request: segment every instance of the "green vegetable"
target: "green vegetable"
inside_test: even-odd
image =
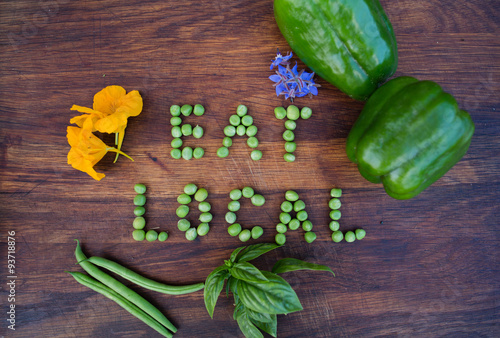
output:
[[[186,160],[188,160],[192,159],[193,155],[193,149],[190,147],[186,147],[182,149],[182,158]]]
[[[263,228],[259,226],[254,226],[251,231],[251,236],[253,239],[257,239],[261,237],[263,233]]]
[[[193,151],[193,156],[195,159],[199,159],[203,157],[204,156],[204,152],[203,148],[199,147],[196,147]]]
[[[339,222],[338,221],[334,221],[332,220],[329,224],[329,226],[330,230],[334,232],[338,230],[339,230],[340,226]]]
[[[144,206],[146,202],[146,197],[144,195],[140,194],[139,194],[135,196],[133,202],[135,206]]]
[[[294,135],[293,131],[289,130],[285,130],[285,132],[283,134],[283,139],[288,142],[290,142],[294,140],[295,139],[295,135]]]
[[[241,124],[248,127],[249,125],[250,127],[253,123],[253,119],[252,116],[248,115],[246,115],[241,118]]]
[[[184,137],[185,136],[191,136],[193,132],[193,129],[191,125],[189,124],[185,124],[181,126],[181,131]]]
[[[171,157],[175,159],[180,159],[182,157],[182,153],[180,149],[172,149],[171,152]]]
[[[170,108],[170,112],[172,116],[177,117],[175,116],[180,116],[181,113],[180,106],[176,105],[172,105]]]
[[[245,187],[242,189],[242,193],[243,197],[247,198],[251,198],[254,194],[254,189],[250,187]]]
[[[205,212],[200,214],[199,219],[202,223],[208,223],[212,221],[213,217],[213,215],[212,214],[208,212]]]
[[[226,136],[226,138],[225,136],[222,142],[222,145],[227,148],[231,147],[232,145],[232,141],[231,137]]]
[[[168,238],[168,233],[163,231],[164,232],[160,232],[158,236],[158,241],[162,242],[167,240]]]
[[[371,96],[348,135],[346,149],[348,158],[356,164],[362,176],[372,183],[382,183],[388,195],[397,199],[408,199],[417,195],[441,177],[464,156],[469,146],[475,129],[469,113],[459,109],[455,100],[450,94],[444,92],[438,84],[430,81],[420,81],[411,77],[398,77],[386,83]]]
[[[288,224],[289,229],[292,230],[296,230],[301,226],[301,222],[298,219],[294,218],[293,219],[292,218]]]
[[[226,222],[230,224],[234,224],[232,223],[236,222],[237,217],[235,213],[230,211],[226,213],[225,218]]]
[[[238,223],[234,223],[228,227],[228,231],[229,235],[233,236],[238,236],[242,230],[242,228],[240,224]]]
[[[337,243],[342,241],[344,237],[343,233],[341,231],[337,230],[332,233],[332,240]]]
[[[294,162],[296,158],[294,154],[290,153],[286,153],[285,155],[284,153],[284,160],[287,162]]]
[[[278,223],[276,226],[276,231],[279,233],[286,233],[287,231],[287,227],[286,225],[282,223]]]
[[[301,200],[298,200],[294,202],[293,206],[293,210],[296,212],[298,212],[305,209],[305,202]]]
[[[196,116],[202,116],[204,114],[205,110],[205,109],[201,104],[197,104],[194,106],[193,113]]]
[[[356,229],[355,232],[355,236],[357,240],[359,240],[363,239],[366,235],[366,231],[363,229]]]
[[[286,235],[281,233],[279,233],[275,235],[275,242],[279,245],[284,245],[286,242]]]
[[[171,130],[171,135],[175,138],[179,138],[183,136],[181,129],[179,126],[173,126]]]
[[[146,191],[146,186],[143,184],[139,184],[139,183],[134,185],[134,189],[137,194],[144,194]]]
[[[179,195],[177,199],[177,202],[180,204],[188,204],[190,203],[192,199],[191,198],[188,194],[184,193],[180,195]]]
[[[239,105],[237,108],[236,113],[237,111],[237,115],[241,117],[247,114],[248,109],[247,108],[245,105]]]
[[[246,133],[246,127],[243,125],[238,125],[236,128],[236,134],[239,136],[244,136]]]
[[[235,136],[236,132],[236,128],[234,126],[230,125],[229,125],[225,127],[223,131],[224,133],[227,137],[231,137]]]
[[[240,202],[235,200],[232,200],[232,201],[228,203],[228,210],[232,212],[235,212],[239,210],[241,206]]]
[[[286,152],[291,153],[295,152],[295,151],[297,147],[295,142],[285,142],[285,150]]]
[[[290,120],[297,120],[300,116],[300,112],[298,108],[294,105],[291,105],[287,107],[286,113],[286,117]]]
[[[377,86],[395,73],[397,66],[397,45],[392,26],[378,0],[325,0],[321,1],[299,0],[274,0],[274,7],[275,18],[279,28],[292,49],[303,62],[318,75],[335,86],[348,95],[358,100],[365,100],[376,90]]]
[[[134,219],[133,224],[134,229],[139,229],[139,230],[144,228],[146,224],[144,217],[140,216]]]
[[[281,205],[281,210],[284,212],[288,213],[292,211],[293,209],[293,205],[292,203],[288,201],[283,201]]]
[[[258,129],[255,125],[251,125],[246,128],[246,135],[249,137],[255,136],[257,134],[258,130]]]
[[[299,210],[301,211],[297,212],[296,217],[299,221],[303,221],[307,220],[308,216],[308,213],[304,210]]]
[[[195,228],[190,228],[185,232],[185,236],[187,240],[192,241],[194,241],[197,237],[198,236],[197,229]]]
[[[257,138],[253,136],[247,139],[247,145],[251,148],[256,148],[258,146],[259,142]]]
[[[202,202],[207,199],[208,195],[208,191],[204,188],[201,188],[195,193],[194,198],[197,202]]]
[[[137,229],[133,231],[132,234],[133,239],[137,241],[143,241],[145,239],[145,235],[146,235],[145,231],[141,229]]]
[[[341,206],[341,201],[337,198],[332,198],[329,202],[329,208],[333,210],[339,209]]]
[[[315,241],[317,237],[315,233],[311,231],[309,231],[304,234],[305,241],[308,243],[311,243]]]
[[[203,236],[207,235],[210,229],[210,227],[208,223],[200,223],[197,228],[197,233],[199,236]]]
[[[180,108],[181,114],[185,116],[189,116],[192,112],[193,111],[193,107],[190,105],[186,105],[188,104],[184,105]]]
[[[355,232],[349,231],[348,232],[347,231],[345,235],[344,238],[345,236],[345,241],[348,242],[354,242],[356,239],[356,237],[354,233]]]
[[[190,221],[186,219],[179,219],[177,225],[179,230],[185,232],[183,231],[187,231],[191,226]]]
[[[265,200],[264,196],[263,196],[259,194],[254,194],[251,198],[251,203],[256,206],[261,206],[265,204]]]
[[[200,139],[204,135],[204,131],[202,127],[198,125],[196,125],[192,130],[192,134],[194,138]]]
[[[241,121],[241,119],[238,115],[234,114],[236,115],[231,115],[229,118],[229,123],[234,126],[236,127],[236,126],[240,125]]]
[[[283,107],[276,107],[274,111],[275,113],[275,117],[278,119],[283,119],[287,116],[286,111]]]
[[[331,197],[335,197],[338,198],[342,196],[342,189],[337,188],[333,188],[330,193]]]
[[[191,183],[188,183],[184,188],[184,193],[191,196],[192,195],[194,195],[198,189],[198,188],[195,184]]]
[[[134,211],[134,215],[137,216],[143,216],[145,213],[145,208],[142,206],[138,206],[136,207],[135,207]]]
[[[312,230],[313,229],[313,225],[311,221],[307,220],[306,220],[302,222],[302,227],[304,231],[308,232]]]
[[[229,195],[231,200],[235,201],[239,200],[242,196],[242,191],[239,189],[234,189],[230,191]]]
[[[261,151],[260,150],[254,149],[251,153],[251,159],[255,161],[257,161],[261,159],[263,155]]]
[[[176,138],[172,139],[171,143],[171,147],[175,149],[178,148],[182,147],[183,143],[183,142],[181,138]]]
[[[178,126],[182,123],[182,119],[179,117],[175,116],[170,119],[170,122],[173,127],[174,126]]]
[[[293,120],[287,120],[285,123],[285,127],[287,130],[291,130],[292,131],[296,129],[297,125],[295,121]]]
[[[285,212],[281,212],[279,216],[279,218],[280,222],[284,224],[288,224],[291,220],[291,216],[290,214]]]
[[[209,212],[211,209],[211,204],[208,202],[204,201],[199,203],[198,208],[200,212]]]
[[[217,151],[217,156],[221,158],[225,158],[226,157],[229,155],[229,150],[228,148],[223,146],[224,147],[220,147]]]
[[[180,205],[176,210],[176,214],[179,218],[183,218],[187,216],[189,212],[189,206],[185,205]]]
[[[303,119],[308,119],[312,116],[312,112],[311,108],[307,107],[303,107],[300,112],[300,117]]]
[[[294,202],[298,200],[299,199],[299,195],[295,191],[289,190],[285,192],[285,199],[288,201]]]
[[[249,240],[251,237],[251,231],[247,229],[245,229],[241,231],[238,236],[241,242],[245,242]]]
[[[341,218],[341,214],[340,210],[332,210],[329,215],[332,220],[336,220],[336,221],[340,219]]]

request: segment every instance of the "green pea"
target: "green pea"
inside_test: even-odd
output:
[[[338,198],[342,196],[342,189],[337,188],[333,188],[332,190],[331,188],[331,197],[335,197]]]
[[[184,193],[184,194],[179,195],[177,199],[178,203],[183,204],[188,204],[192,201],[191,197],[187,194]]]
[[[180,110],[182,115],[187,116],[191,115],[192,111],[193,111],[193,107],[190,105],[186,105],[188,104],[184,105],[183,105]]]
[[[283,139],[288,142],[294,141],[295,137],[294,133],[292,132],[294,131],[289,130],[285,130],[285,132],[283,134]]]
[[[139,194],[135,196],[133,202],[135,206],[144,206],[146,202],[146,197],[144,195],[140,194]]]
[[[332,210],[329,215],[332,220],[336,220],[336,221],[340,219],[341,218],[341,214],[340,210]]]
[[[239,105],[237,108],[236,112],[238,116],[242,117],[242,116],[246,115],[248,110],[246,106],[244,105]]]
[[[236,128],[234,126],[230,125],[229,125],[224,128],[224,135],[231,137],[235,136],[236,132]]]
[[[354,233],[355,232],[349,231],[347,232],[346,233],[344,237],[345,237],[345,241],[350,243],[355,241],[356,239],[356,237]]]
[[[234,212],[238,211],[240,208],[240,202],[236,200],[232,200],[234,201],[229,202],[228,206],[228,210]]]
[[[246,128],[246,135],[249,137],[255,136],[257,134],[258,130],[258,129],[255,125],[251,125]]]
[[[172,149],[171,152],[171,157],[175,159],[180,159],[182,157],[182,153],[180,149]]]
[[[204,136],[204,130],[201,126],[197,125],[192,129],[192,134],[194,138],[199,139]]]
[[[256,149],[255,149],[251,152],[251,156],[250,154],[252,160],[257,161],[261,159],[263,155],[261,151]]]
[[[242,229],[240,224],[236,223],[235,223],[228,227],[228,231],[229,235],[234,237],[239,235]]]
[[[236,127],[236,134],[239,136],[244,136],[246,133],[246,127],[242,125],[240,125]]]
[[[182,149],[182,158],[186,160],[188,160],[192,159],[193,155],[193,149],[190,147],[186,147]]]
[[[193,132],[193,129],[191,125],[189,124],[183,124],[181,127],[181,131],[184,137],[185,136],[191,136]]]
[[[284,212],[288,213],[292,211],[293,210],[293,206],[291,202],[287,201],[284,201],[281,205],[281,210]]]
[[[180,148],[183,144],[183,143],[182,139],[178,138],[174,138],[171,142],[171,147],[175,149],[176,148]]]
[[[275,242],[279,245],[284,245],[286,241],[286,235],[284,234],[279,233],[277,234],[276,234],[275,238]]]
[[[138,241],[142,241],[144,240],[146,235],[145,231],[141,229],[137,229],[132,232],[132,236],[134,240]]]
[[[297,211],[296,217],[299,221],[303,221],[307,220],[308,216],[308,215],[307,211],[303,210],[302,210],[298,212]]]
[[[163,242],[167,240],[168,238],[168,233],[163,231],[158,234],[158,241]]]
[[[239,189],[234,189],[230,191],[229,196],[231,200],[235,201],[239,200],[242,196],[242,191]]]
[[[309,119],[312,115],[312,110],[308,107],[303,107],[300,112],[300,117],[303,119]]]
[[[291,215],[289,213],[283,212],[279,215],[280,222],[284,224],[288,224],[291,220]]]
[[[197,229],[197,233],[199,236],[203,236],[207,235],[210,229],[210,227],[208,223],[202,223],[198,225]]]
[[[363,229],[356,229],[355,232],[356,239],[359,240],[363,239],[366,235],[366,231]]]
[[[297,120],[300,116],[300,112],[298,108],[294,105],[291,105],[287,107],[286,115],[289,120]]]
[[[220,147],[217,151],[217,156],[221,158],[225,158],[226,157],[229,155],[229,150],[228,148],[223,146],[224,147]]]
[[[301,226],[301,222],[298,219],[294,218],[288,223],[289,230],[296,230]]]
[[[251,231],[251,236],[253,239],[257,239],[262,236],[263,232],[263,231],[262,227],[258,226],[254,226]]]
[[[212,221],[213,217],[213,215],[209,212],[205,212],[200,214],[199,219],[202,223],[208,223]]]
[[[245,126],[249,126],[253,124],[253,120],[252,116],[248,115],[244,115],[246,116],[243,116],[241,120],[241,124],[243,124]]]
[[[179,230],[182,231],[187,231],[190,227],[191,225],[189,220],[185,219],[180,219],[177,224]]]
[[[193,241],[197,238],[198,234],[197,233],[197,229],[195,228],[190,228],[185,232],[185,236],[187,240],[192,241]]]
[[[341,201],[337,198],[332,198],[329,202],[329,208],[333,210],[339,209],[341,206]]]
[[[242,193],[243,197],[247,198],[251,198],[254,194],[254,189],[250,187],[245,187],[242,189]]]
[[[176,116],[175,116],[170,119],[170,124],[173,126],[178,126],[182,123],[182,119],[180,117]]]
[[[312,230],[313,229],[313,225],[311,221],[307,220],[303,222],[302,223],[302,229],[307,232]]]
[[[241,242],[245,242],[249,240],[251,237],[251,231],[247,229],[245,229],[241,231],[238,236]]]
[[[285,192],[285,199],[288,201],[294,202],[298,200],[299,198],[299,196],[297,192],[290,190],[289,190]]]
[[[298,200],[294,202],[293,206],[293,210],[296,212],[298,212],[305,209],[305,202],[301,200]]]
[[[241,121],[241,118],[237,115],[231,115],[229,118],[229,123],[234,126],[236,126],[240,125]]]
[[[295,121],[293,120],[287,120],[285,123],[285,128],[288,130],[292,130],[292,131],[296,129],[297,125]]]
[[[191,183],[188,183],[184,188],[184,193],[191,196],[192,195],[194,195],[198,189],[198,188],[195,184]]]
[[[193,151],[193,156],[195,159],[199,159],[203,157],[204,156],[204,152],[203,148],[199,147],[196,147]]]
[[[195,193],[194,198],[197,202],[203,202],[208,196],[208,192],[205,188],[201,188]]]
[[[205,202],[200,202],[198,206],[199,211],[203,213],[204,212],[209,212],[211,209],[211,204],[209,202],[203,201]]]
[[[185,205],[180,205],[176,210],[176,214],[179,218],[183,218],[187,216],[189,212],[189,206]]]
[[[339,230],[340,226],[339,222],[337,221],[333,221],[333,220],[329,223],[329,227],[331,231],[335,231]]]
[[[222,142],[222,145],[227,148],[231,147],[232,145],[232,141],[231,137],[226,136],[226,138],[225,136]]]
[[[251,198],[251,203],[256,206],[261,206],[265,204],[265,199],[262,195],[258,194],[254,194]]]
[[[147,241],[151,242],[156,241],[158,237],[158,232],[152,229],[148,231],[147,230],[145,237]]]
[[[255,137],[249,137],[247,140],[247,145],[251,148],[255,148],[257,147],[259,143],[257,138]]]
[[[193,113],[196,116],[202,116],[204,114],[205,110],[204,106],[201,105],[201,104],[197,104],[194,106]]]
[[[175,116],[180,116],[181,112],[180,110],[180,106],[178,105],[172,105],[170,108],[170,112],[172,116],[177,117]]]
[[[144,217],[139,216],[134,219],[133,224],[134,229],[143,229],[145,227],[146,223]]]
[[[276,107],[274,110],[275,116],[277,119],[281,119],[280,120],[285,118],[287,114],[285,109],[282,107]]]
[[[143,184],[139,184],[139,183],[134,185],[134,191],[139,194],[144,194],[146,191],[146,186]]]
[[[295,142],[286,142],[285,145],[285,151],[289,153],[291,153],[295,152],[297,147]]]
[[[286,233],[287,231],[287,227],[286,225],[282,223],[278,223],[276,226],[276,231],[279,233]]]
[[[143,216],[145,213],[145,208],[141,206],[136,206],[138,207],[135,207],[134,211],[134,215],[137,216]]]
[[[337,243],[341,242],[342,241],[344,237],[342,232],[337,230],[338,231],[333,232],[332,235],[332,240]]]
[[[287,162],[294,162],[296,158],[294,154],[290,153],[286,153],[285,155],[284,153],[284,160]]]
[[[182,131],[180,127],[178,126],[173,126],[171,131],[171,135],[175,138],[179,138],[183,136],[182,133]]]
[[[317,237],[315,233],[311,231],[307,232],[304,235],[305,240],[307,243],[311,243],[315,241]]]
[[[236,222],[237,217],[235,213],[230,211],[225,214],[225,219],[227,223],[232,224]]]

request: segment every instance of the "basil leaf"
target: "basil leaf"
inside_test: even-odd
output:
[[[210,273],[205,282],[204,295],[204,299],[206,308],[211,318],[213,318],[213,314],[216,303],[219,296],[223,288],[225,279],[229,277],[229,272],[227,266],[223,265],[215,269]]]
[[[330,268],[326,266],[307,262],[297,259],[293,258],[285,258],[278,261],[272,268],[272,272],[277,274],[282,273],[293,271],[302,270],[309,270],[326,271],[330,272],[335,276],[334,272]]]
[[[285,314],[301,310],[303,309],[296,294],[289,284],[284,279],[277,275],[267,271],[261,271],[269,281],[249,281],[237,280],[238,295],[243,304],[248,308],[257,312],[261,312],[271,314]]]
[[[233,315],[233,319],[236,321],[240,311],[241,312],[245,310],[245,308],[244,306],[239,300],[235,302],[235,307]]]
[[[263,334],[259,331],[259,330],[250,320],[244,308],[242,309],[244,310],[236,312],[236,320],[241,331],[247,338],[264,338]]]
[[[241,247],[240,247],[236,249],[232,252],[230,257],[230,261],[234,263],[239,252],[247,247],[243,246]]]
[[[252,320],[253,320],[264,323],[273,321],[271,316],[275,316],[276,315],[271,315],[267,313],[262,313],[254,311],[248,308],[246,308],[247,313],[251,321]]]
[[[239,262],[232,267],[230,271],[231,275],[235,278],[247,281],[267,281],[267,279],[260,270],[250,263],[246,262]]]
[[[249,317],[252,322],[253,323],[260,329],[274,337],[277,337],[277,316],[275,315],[269,315],[272,321],[268,322],[261,322],[251,317]]]
[[[279,247],[280,247],[280,245],[273,243],[259,243],[261,244],[257,244],[248,246],[237,255],[236,262],[243,262],[252,260],[267,252],[275,249]]]

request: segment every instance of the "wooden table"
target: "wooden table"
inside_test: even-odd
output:
[[[263,226],[264,236],[246,243],[273,242],[280,204],[287,189],[296,190],[305,202],[318,239],[310,245],[304,241],[302,230],[288,233],[286,245],[254,261],[260,269],[270,269],[279,258],[293,257],[331,266],[337,277],[321,272],[294,272],[283,275],[295,289],[305,310],[278,318],[278,337],[363,337],[386,336],[419,337],[499,337],[498,225],[500,120],[498,109],[500,72],[499,3],[495,0],[471,0],[381,1],[394,26],[399,46],[399,66],[396,76],[407,75],[436,81],[457,98],[460,107],[469,111],[477,128],[468,154],[440,180],[413,200],[399,201],[388,197],[381,186],[366,182],[345,155],[345,140],[364,103],[352,100],[322,80],[318,97],[296,99],[295,105],[312,107],[313,118],[298,122],[296,162],[283,162],[283,122],[274,117],[273,108],[290,104],[274,93],[268,67],[278,47],[284,54],[290,50],[274,22],[272,1],[79,1],[53,0],[49,1],[4,1],[1,6],[0,141],[1,238],[0,335],[8,337],[152,337],[157,333],[107,299],[75,282],[64,270],[82,271],[74,259],[75,238],[81,240],[85,253],[113,259],[146,276],[175,285],[202,281],[242,242],[228,235],[224,218],[231,189],[251,186],[267,199],[260,209],[245,201],[238,217],[244,227]],[[66,131],[74,104],[91,107],[94,93],[113,83],[141,93],[144,101],[143,113],[129,121],[123,148],[136,162],[108,155],[95,167],[107,176],[98,182],[68,165]],[[160,309],[180,328],[176,337],[242,337],[233,316],[232,299],[221,295],[212,320],[205,310],[202,292],[179,296],[169,296],[131,286]],[[206,152],[202,159],[188,161],[171,159],[169,112],[170,104],[204,104],[206,115],[188,121],[206,128],[202,140],[186,139],[186,145],[200,144]],[[177,197],[190,181],[208,190],[214,217],[209,235],[189,243],[176,226]],[[239,104],[246,104],[257,125],[263,160],[253,162],[243,138],[235,139],[229,157],[221,159],[216,156],[229,117]],[[167,242],[135,242],[132,238],[134,183],[147,184],[147,227],[170,232]],[[362,241],[333,243],[328,225],[329,190],[334,187],[343,188],[341,230],[364,228],[368,234]],[[15,232],[15,285],[11,288],[7,260],[9,232]],[[15,331],[8,329],[9,305],[15,303]],[[16,303],[7,302],[12,291]]]

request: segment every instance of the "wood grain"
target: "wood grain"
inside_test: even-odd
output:
[[[322,273],[289,273],[284,276],[296,290],[305,310],[278,318],[278,337],[499,337],[499,316],[498,225],[500,124],[498,100],[500,90],[499,3],[493,0],[449,1],[381,1],[394,26],[399,46],[399,67],[395,76],[407,75],[436,81],[457,98],[460,106],[470,112],[477,129],[467,155],[441,179],[415,199],[399,202],[387,196],[382,187],[365,181],[345,156],[345,140],[364,103],[353,101],[322,80],[318,97],[297,99],[296,105],[312,107],[313,118],[298,123],[296,163],[283,162],[283,122],[274,119],[273,108],[290,104],[274,95],[268,66],[276,50],[290,50],[274,22],[271,0],[203,1],[84,1],[3,1],[0,13],[0,178],[1,232],[0,335],[8,337],[150,337],[156,333],[105,298],[74,282],[64,271],[78,269],[73,254],[75,237],[82,241],[85,253],[111,258],[149,277],[178,285],[201,281],[241,243],[227,234],[224,218],[231,189],[252,186],[266,197],[267,203],[258,209],[246,203],[238,214],[245,228],[260,224],[266,231],[261,239],[250,243],[273,241],[281,202],[287,189],[297,190],[305,203],[319,239],[307,245],[300,230],[287,236],[287,245],[254,261],[259,268],[270,269],[276,260],[289,256],[331,266],[337,277]],[[116,165],[108,154],[96,167],[107,175],[100,183],[66,165],[67,150],[66,128],[72,115],[71,104],[90,106],[95,93],[111,83],[140,91],[144,101],[143,113],[129,122],[123,150],[136,159],[133,163],[121,157]],[[177,337],[242,337],[232,317],[232,299],[220,297],[213,321],[206,312],[202,292],[181,296],[163,295],[131,286],[158,307],[180,328]],[[188,121],[205,127],[205,135],[200,141],[186,140],[187,145],[201,144],[207,153],[203,159],[188,161],[170,159],[169,105],[203,103],[208,113]],[[214,215],[209,235],[189,243],[176,228],[176,198],[189,181],[207,188]],[[247,105],[257,127],[263,159],[253,163],[243,139],[236,139],[227,159],[216,157],[228,118],[240,103]],[[137,243],[131,239],[133,184],[140,182],[147,184],[147,226],[169,231],[170,237],[165,243]],[[334,244],[328,226],[328,191],[334,187],[343,187],[341,229],[365,228],[368,234],[362,242]],[[16,231],[16,331],[7,330],[7,231]]]

